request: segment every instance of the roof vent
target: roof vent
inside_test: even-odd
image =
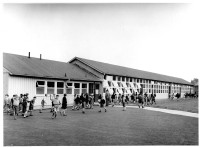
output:
[[[42,54],[40,54],[40,61],[42,58]]]
[[[28,58],[30,58],[30,53],[29,51]]]

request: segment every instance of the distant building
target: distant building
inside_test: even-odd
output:
[[[196,78],[190,82],[194,85],[193,92],[193,93],[198,94],[199,92],[198,87],[199,89],[198,85],[199,87],[199,82],[197,78]]]
[[[190,92],[193,87],[191,83],[180,78],[173,77],[139,70],[124,67],[90,60],[76,57],[69,61],[68,63],[49,60],[39,58],[35,58],[30,56],[24,56],[12,54],[4,53],[3,56],[3,89],[4,95],[8,93],[11,97],[14,94],[19,94],[17,95],[28,93],[30,97],[37,97],[35,105],[40,105],[41,99],[45,97],[46,93],[48,96],[46,102],[50,105],[51,103],[50,98],[50,94],[59,94],[60,98],[61,99],[65,93],[67,94],[68,104],[73,105],[74,94],[78,94],[85,93],[94,94],[97,101],[97,96],[100,92],[104,94],[106,90],[112,93],[120,94],[118,93],[130,94],[138,92],[142,89],[143,92],[147,92],[149,94],[156,93],[158,99],[168,98],[169,94],[176,93],[181,93],[182,97],[185,92]]]

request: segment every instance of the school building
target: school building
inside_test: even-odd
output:
[[[138,70],[134,69],[110,64],[86,59],[77,57],[74,58],[67,63],[63,62],[42,59],[41,54],[39,58],[31,57],[29,52],[28,56],[17,55],[15,54],[3,53],[3,91],[4,95],[8,93],[11,98],[13,94],[19,94],[17,95],[28,93],[31,98],[35,96],[37,97],[35,104],[35,106],[40,105],[41,100],[43,97],[49,106],[51,103],[50,98],[50,94],[59,94],[59,98],[61,101],[63,94],[67,93],[68,102],[69,106],[73,104],[74,94],[88,93],[95,95],[95,100],[97,100],[97,95],[102,92],[104,95],[107,89],[112,95],[113,92],[117,94],[123,93],[130,94],[141,91],[146,92],[149,94],[156,93],[157,99],[161,99],[168,98],[169,94],[176,93],[180,93],[182,97],[186,92],[193,93],[193,85],[189,82],[183,79],[150,72]],[[45,98],[45,94],[48,96]]]

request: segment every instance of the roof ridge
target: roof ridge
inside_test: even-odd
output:
[[[115,66],[123,68],[127,68],[133,70],[144,72],[153,74],[160,75],[168,77],[177,78],[175,79],[179,78],[177,79],[181,79],[185,81],[187,81],[182,78],[171,76],[158,73],[154,72],[147,71],[133,68],[128,67],[119,65],[112,64],[104,62],[92,60],[91,59],[87,59],[78,57],[76,57],[83,60],[87,60],[99,63],[106,64],[113,66]],[[86,61],[85,61],[86,63],[88,62]],[[97,66],[96,68],[98,69]]]
[[[28,58],[28,56],[16,54],[11,53],[7,53],[3,52],[3,54],[14,55],[14,56],[18,56],[26,58]],[[55,60],[53,60],[42,58],[41,60],[51,61],[54,62],[64,63],[68,64],[68,62],[59,61]],[[40,60],[40,59],[41,58],[34,57],[30,57],[30,59],[36,59]]]

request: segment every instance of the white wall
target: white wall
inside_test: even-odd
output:
[[[35,106],[39,106],[41,105],[41,101],[44,97],[46,103],[48,103],[44,105],[51,105],[50,95],[48,94],[46,98],[44,94],[40,95],[36,95],[36,81],[49,81],[60,82],[64,82],[63,80],[42,79],[38,78],[31,78],[12,76],[8,76],[8,78],[5,82],[5,84],[7,80],[8,84],[8,93],[11,98],[14,94],[20,95],[21,94],[29,93],[29,97],[32,98],[35,96],[37,97],[36,101],[35,102]],[[67,96],[68,106],[73,105],[74,99],[74,89],[72,89],[72,94],[67,94]],[[87,92],[89,92],[89,82],[73,81],[67,81],[67,83],[73,83],[73,87],[74,85],[74,83],[80,83],[80,95],[82,92],[82,87],[81,89],[82,83],[86,83],[87,85]],[[59,99],[62,103],[63,94],[59,94]],[[64,93],[66,93],[66,87],[65,82],[64,84]],[[55,95],[56,93],[57,87],[55,84]],[[46,88],[45,89],[45,94],[46,92]],[[46,87],[46,85],[44,86]],[[101,91],[101,88],[100,89]]]
[[[9,73],[4,67],[3,69],[3,96],[5,96],[5,94],[8,94],[8,83]]]

